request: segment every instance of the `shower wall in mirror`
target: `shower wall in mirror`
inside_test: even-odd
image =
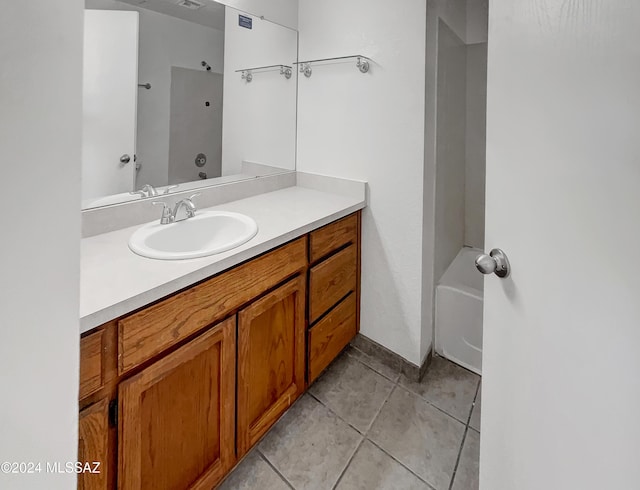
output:
[[[208,0],[189,1],[165,0],[86,0],[85,20],[84,75],[83,209],[239,180],[295,169],[296,105],[297,72],[292,68],[297,58],[297,32],[293,30]]]

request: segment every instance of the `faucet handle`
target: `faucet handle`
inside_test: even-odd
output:
[[[155,205],[163,205],[162,215],[161,218],[160,223],[163,224],[167,224],[172,222],[173,220],[173,213],[170,206],[166,203],[161,201],[153,201],[152,204]]]
[[[155,197],[159,195],[158,191],[157,191],[153,185],[149,184],[145,184],[142,188],[142,191],[146,192],[149,198],[150,197]]]
[[[201,193],[195,193],[188,198],[188,200],[191,204],[191,208],[187,211],[188,216],[191,217],[195,216],[197,209],[196,205],[193,203],[193,199],[201,195]]]
[[[170,191],[179,187],[179,185],[171,185],[164,189],[163,195],[167,195],[171,192]]]

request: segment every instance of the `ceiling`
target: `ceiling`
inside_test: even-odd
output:
[[[195,0],[199,3],[204,4],[203,7],[194,10],[178,5],[181,0],[119,0],[125,3],[141,8],[150,10],[220,30],[224,30],[225,20],[225,6],[212,0]]]

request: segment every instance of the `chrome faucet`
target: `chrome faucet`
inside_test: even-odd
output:
[[[140,190],[136,191],[130,192],[131,195],[139,195],[143,198],[154,197],[161,195],[160,192],[153,186],[149,184],[145,184]],[[179,185],[172,185],[164,189],[162,195],[166,195],[170,193],[170,191],[174,189],[179,187]]]
[[[140,195],[142,199],[143,198],[154,197],[158,196],[158,192],[153,186],[149,184],[145,184],[140,190],[136,191],[130,192],[131,195]]]
[[[186,198],[181,200],[176,203],[173,212],[173,218],[174,222],[183,220],[194,217],[197,209],[192,199],[199,195],[199,193],[191,196],[192,197]],[[185,211],[185,217],[178,220],[178,213],[183,207]]]
[[[152,202],[153,205],[163,205],[162,215],[160,220],[160,224],[168,224],[188,219],[195,216],[197,209],[192,200],[196,197],[200,195],[200,193],[196,193],[188,198],[185,198],[177,202],[172,210],[170,206],[165,202],[157,201]],[[178,214],[183,207],[185,209],[184,217],[178,219]]]

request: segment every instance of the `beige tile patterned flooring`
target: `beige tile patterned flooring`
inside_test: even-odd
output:
[[[480,377],[440,357],[435,357],[422,383],[415,383],[353,347],[349,347],[290,409],[220,486],[220,490],[463,490],[477,490],[480,429]]]

